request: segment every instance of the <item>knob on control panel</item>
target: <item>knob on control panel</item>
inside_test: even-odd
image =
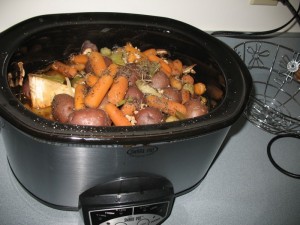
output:
[[[79,206],[85,225],[155,225],[160,224],[169,216],[173,206],[174,198],[173,186],[168,180],[162,177],[154,176],[142,176],[137,177],[121,178],[93,187],[81,194],[79,198]]]

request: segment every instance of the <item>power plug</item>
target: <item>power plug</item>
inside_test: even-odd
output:
[[[264,5],[275,6],[277,5],[279,0],[250,0],[250,4],[253,5]]]

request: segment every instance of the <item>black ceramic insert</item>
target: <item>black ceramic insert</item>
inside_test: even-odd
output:
[[[242,113],[249,96],[252,82],[248,70],[233,50],[220,41],[206,33],[190,25],[171,19],[151,16],[116,13],[75,13],[73,14],[63,14],[39,16],[17,24],[0,34],[0,64],[1,68],[0,81],[0,115],[13,125],[28,134],[40,139],[60,142],[113,144],[111,143],[128,144],[158,142],[169,141],[206,134],[231,125]],[[122,46],[129,42],[143,50],[151,47],[169,49],[171,58],[179,58],[187,65],[196,64],[197,78],[205,83],[213,82],[221,86],[224,90],[225,95],[223,100],[219,102],[217,107],[204,116],[192,119],[177,122],[154,125],[126,127],[87,127],[62,124],[46,120],[37,116],[25,108],[16,96],[19,90],[13,90],[9,87],[7,77],[8,72],[15,74],[15,64],[22,60],[26,72],[32,72],[43,67],[56,59],[65,59],[72,53],[78,52],[84,40],[90,40],[100,47]],[[226,85],[220,84],[220,79]]]

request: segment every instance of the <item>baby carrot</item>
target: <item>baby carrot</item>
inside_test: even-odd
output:
[[[75,88],[74,101],[74,106],[75,110],[77,110],[84,109],[85,107],[84,99],[85,97],[86,92],[86,88],[85,84],[81,83],[78,83]]]
[[[161,69],[167,76],[171,76],[171,73],[172,71],[170,67],[164,60],[160,60]]]
[[[127,45],[124,46],[125,51],[127,52],[136,53],[140,53],[140,52],[137,48],[133,47],[131,43],[129,42],[125,44]]]
[[[130,121],[126,118],[122,111],[115,106],[115,105],[111,103],[107,103],[104,107],[105,110],[115,126],[130,126],[132,125]]]
[[[136,112],[136,108],[135,104],[127,102],[121,107],[121,111],[122,111],[124,115],[128,115],[130,116],[134,115],[135,110]]]
[[[108,93],[108,98],[109,102],[110,102],[116,105],[123,100],[128,88],[128,79],[124,76],[118,76],[115,80],[110,89]]]
[[[67,77],[72,78],[77,74],[77,70],[73,67],[63,63],[59,61],[55,61],[51,66],[52,69],[56,71],[61,73],[62,74]]]
[[[159,63],[161,59],[156,55],[150,54],[146,56],[148,57],[147,58],[150,60],[148,61],[155,62]]]
[[[158,97],[153,95],[150,95],[146,96],[146,101],[149,106],[152,107],[156,108],[170,115],[174,116],[178,113],[185,115],[187,111],[186,112],[186,107],[182,104],[173,101],[163,97]]]
[[[192,84],[193,86],[194,82],[194,79],[191,75],[187,74],[186,74],[182,76],[182,81],[184,84],[189,83],[187,84]]]
[[[160,64],[161,68],[162,71],[168,76],[170,76],[172,71],[171,67],[162,59],[159,57],[155,55],[150,54],[150,55],[147,56],[148,60],[152,62],[156,62]]]
[[[129,63],[133,63],[138,59],[135,53],[129,53],[127,57],[127,62]]]
[[[178,76],[176,75],[181,75],[183,70],[183,66],[182,62],[178,59],[176,59],[172,61],[172,75]]]
[[[188,90],[184,89],[181,90],[182,104],[184,104],[190,100],[190,92]]]
[[[195,94],[200,95],[201,95],[206,91],[206,87],[205,84],[204,84],[200,82],[195,84],[194,85],[194,90]]]
[[[94,85],[94,86],[91,87],[84,100],[85,105],[90,108],[97,108],[100,104],[106,94],[110,88],[113,83],[113,77],[109,75],[104,75],[100,77]]]
[[[86,64],[88,60],[88,56],[85,54],[81,54],[77,55],[72,55],[70,59],[70,61],[74,63],[75,64]]]
[[[99,78],[99,77],[91,73],[87,73],[89,74],[86,74],[85,79],[86,84],[90,87],[91,87],[96,83]]]
[[[169,78],[170,82],[170,86],[178,90],[181,90],[182,88],[182,82],[174,76],[172,76]]]
[[[85,68],[85,64],[72,64],[74,65],[70,65],[78,71],[83,71]]]
[[[150,55],[156,55],[157,54],[156,49],[152,48],[148,49],[142,52],[142,54],[148,57]]]
[[[92,69],[95,74],[95,75],[100,76],[105,69],[107,68],[104,58],[101,54],[100,52],[92,51],[89,56],[89,61],[91,65]]]
[[[127,53],[127,62],[129,63],[133,63],[141,57],[141,53],[139,49],[134,47],[133,47],[131,43],[127,43],[124,47],[124,48]]]
[[[104,71],[103,75],[104,73],[104,75],[108,75],[114,78],[118,71],[118,65],[113,63],[111,64],[110,64],[106,71]]]

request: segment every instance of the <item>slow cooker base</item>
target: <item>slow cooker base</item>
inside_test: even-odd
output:
[[[80,208],[79,207],[75,207],[65,206],[53,204],[43,200],[35,195],[26,188],[20,181],[15,174],[11,166],[8,157],[7,159],[10,170],[12,173],[14,180],[15,178],[17,182],[16,183],[22,187],[22,189],[26,191],[26,193],[36,200],[37,201],[49,207],[57,210],[68,211],[79,211]],[[175,198],[186,194],[192,191],[200,185],[206,176],[207,174],[206,172],[205,176],[194,185],[187,189],[180,192],[174,194],[174,196]]]

